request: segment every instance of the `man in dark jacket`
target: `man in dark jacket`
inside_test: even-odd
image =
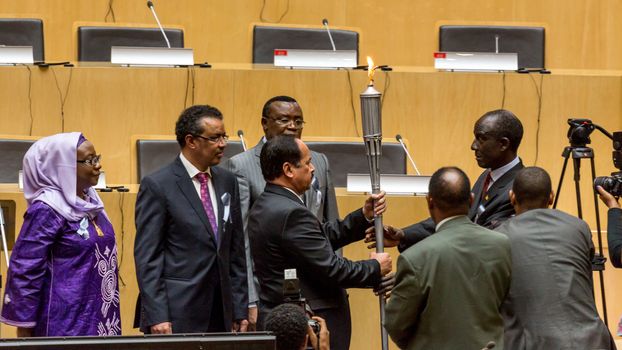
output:
[[[262,307],[259,313],[258,328],[262,329],[264,319],[271,309],[284,302],[283,292],[284,270],[296,268],[302,295],[316,314],[325,319],[331,333],[331,350],[349,349],[351,329],[349,306],[344,287],[372,288],[378,286],[391,269],[391,257],[386,253],[371,253],[371,259],[354,262],[335,254],[335,250],[350,243],[363,239],[367,228],[373,225],[374,212],[381,214],[385,209],[384,193],[370,196],[363,207],[349,214],[343,221],[335,220],[321,224],[316,217],[305,205],[301,197],[310,186],[314,169],[309,150],[301,140],[290,136],[279,136],[269,139],[262,149],[260,157],[262,172],[267,184],[264,192],[250,209],[248,226],[251,249],[260,286],[259,296]]]

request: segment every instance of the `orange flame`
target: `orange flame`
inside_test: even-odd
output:
[[[367,56],[368,70],[368,81],[369,85],[373,85],[373,78],[375,71],[376,67],[374,65],[373,59],[369,56]]]

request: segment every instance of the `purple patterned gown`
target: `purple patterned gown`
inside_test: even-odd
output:
[[[10,265],[0,321],[14,326],[33,328],[33,336],[121,335],[118,281],[117,252],[113,228],[103,211],[95,218],[95,224],[100,228],[99,232],[90,220],[72,222],[67,220],[45,203],[37,201],[28,208],[20,234],[11,255]]]

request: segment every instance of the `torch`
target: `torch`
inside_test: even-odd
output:
[[[373,60],[368,55],[368,83],[366,89],[360,94],[362,121],[363,135],[370,172],[372,193],[377,195],[380,191],[380,169],[379,165],[381,154],[382,126],[381,121],[381,93],[374,88],[374,83],[373,76],[376,68],[373,64]],[[376,252],[384,252],[384,244],[382,215],[378,215],[374,214],[374,220],[376,243]],[[383,326],[385,318],[385,295],[379,295],[382,346],[382,350],[388,350],[388,336],[386,331]]]

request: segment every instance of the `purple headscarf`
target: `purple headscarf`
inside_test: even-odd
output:
[[[88,187],[87,193],[89,201],[86,201],[76,195],[77,183],[77,146],[87,140],[78,132],[58,134],[43,138],[34,143],[26,153],[23,162],[24,184],[24,193],[28,206],[37,201],[44,202],[69,221],[78,221],[87,216],[93,218],[99,213],[103,211],[103,204],[93,187]]]

